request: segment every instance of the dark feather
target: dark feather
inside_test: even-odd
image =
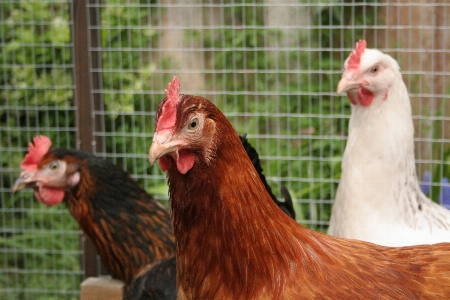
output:
[[[115,278],[123,280],[126,284],[130,283],[136,274],[145,266],[174,255],[175,247],[169,212],[151,196],[127,173],[109,161],[81,151],[64,149],[51,149],[44,157],[40,164],[44,165],[51,160],[60,159],[77,166],[80,173],[80,183],[71,190],[66,192],[65,200],[71,213],[79,223],[83,230],[93,241],[98,251],[106,270]]]
[[[249,157],[259,176],[269,194],[276,204],[290,217],[295,220],[296,215],[295,214],[295,209],[294,211],[292,199],[289,192],[286,187],[283,186],[281,189],[281,192],[285,200],[284,202],[279,201],[273,193],[271,188],[266,179],[263,173],[263,169],[260,162],[259,156],[256,150],[248,141],[245,135],[239,135],[240,139],[244,147],[246,152]]]
[[[143,270],[142,274],[138,274],[136,278],[124,289],[124,300],[144,300],[149,299],[168,300],[172,300],[176,299],[176,258],[173,257],[154,264]]]

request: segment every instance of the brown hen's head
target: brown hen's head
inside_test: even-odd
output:
[[[184,95],[179,95],[179,80],[175,76],[166,92],[167,96],[161,103],[156,116],[156,129],[149,155],[149,159],[152,164],[159,160],[162,171],[166,171],[174,163],[179,173],[185,174],[191,170],[195,163],[203,165],[209,165],[214,159],[218,144],[222,144],[226,141],[218,138],[216,134],[217,124],[227,128],[224,132],[230,132],[238,139],[237,134],[229,123],[219,109],[206,99],[198,96]],[[241,144],[240,149],[244,150]],[[226,139],[226,134],[222,137]]]

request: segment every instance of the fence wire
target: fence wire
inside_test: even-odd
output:
[[[91,98],[102,102],[92,115],[100,121],[91,130],[102,146],[94,152],[122,166],[150,192],[167,205],[167,186],[165,176],[158,167],[149,165],[147,153],[152,139],[155,109],[164,97],[164,89],[175,74],[180,78],[182,93],[200,95],[211,100],[224,112],[238,132],[246,135],[260,154],[265,174],[276,194],[282,185],[288,188],[294,199],[298,222],[317,230],[325,231],[340,175],[340,164],[348,132],[349,100],[335,93],[345,59],[359,39],[366,39],[369,47],[385,51],[398,60],[411,97],[415,124],[416,158],[419,177],[430,171],[433,180],[430,198],[437,200],[443,177],[450,177],[450,115],[448,82],[450,55],[450,4],[439,1],[202,1],[91,1],[85,9],[90,12],[87,26],[89,36],[99,35],[101,44],[89,46],[91,65],[89,78],[101,78],[100,85],[92,82]],[[11,187],[20,172],[20,163],[33,136],[40,134],[50,135],[55,146],[77,148],[77,132],[80,127],[76,120],[77,105],[74,78],[76,68],[73,58],[73,25],[71,11],[74,4],[70,1],[2,1],[0,5],[0,118],[1,160],[0,299],[77,299],[82,275],[78,226],[64,205],[48,208],[38,203],[29,190],[11,195]],[[94,55],[102,58],[99,64],[91,62]]]
[[[74,86],[72,76],[74,67],[72,61],[71,25],[69,17],[68,3],[64,1],[1,1],[0,6],[0,117],[1,121],[0,138],[1,142],[0,153],[1,164],[0,169],[1,192],[0,209],[0,299],[74,299],[78,297],[78,288],[82,274],[79,259],[80,254],[78,226],[63,205],[57,207],[47,208],[37,202],[31,191],[25,191],[13,196],[10,188],[20,172],[20,163],[27,149],[27,145],[35,135],[44,134],[52,137],[55,146],[75,147],[74,112],[76,108],[73,98]]]

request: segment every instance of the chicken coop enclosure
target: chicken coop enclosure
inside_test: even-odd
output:
[[[82,0],[78,1],[5,1],[0,2],[0,160],[0,221],[0,299],[78,299],[80,281],[87,272],[100,274],[100,263],[64,204],[48,207],[39,203],[29,189],[13,195],[11,188],[20,171],[20,164],[33,137],[42,134],[49,136],[55,147],[76,148],[91,152],[114,162],[130,173],[149,192],[168,206],[167,180],[157,165],[151,166],[148,161],[148,151],[153,137],[155,112],[173,75],[180,77],[182,93],[200,95],[214,102],[226,115],[239,134],[245,134],[259,153],[265,174],[274,192],[282,199],[280,188],[286,186],[293,197],[298,222],[315,230],[326,231],[341,170],[341,161],[346,141],[351,106],[347,97],[335,94],[344,62],[358,40],[365,39],[369,48],[377,48],[393,56],[399,63],[404,80],[410,92],[415,128],[415,152],[418,175],[423,179],[430,197],[436,201],[449,200],[450,148],[450,4],[445,1],[368,1],[257,0],[249,1],[169,1]]]

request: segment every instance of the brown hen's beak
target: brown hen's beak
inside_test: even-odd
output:
[[[347,74],[344,73],[344,74],[338,84],[337,90],[337,94],[339,95],[352,89],[358,88],[359,87],[359,83],[355,80],[356,75],[351,73]]]
[[[35,182],[33,178],[34,172],[22,171],[19,177],[14,183],[12,187],[12,192],[14,193],[19,191],[27,187],[28,187],[32,186]]]
[[[172,134],[171,130],[164,130],[155,133],[152,144],[149,151],[149,158],[150,164],[154,164],[158,159],[167,154],[178,150],[178,146],[186,145],[185,141],[179,140],[172,140]]]

